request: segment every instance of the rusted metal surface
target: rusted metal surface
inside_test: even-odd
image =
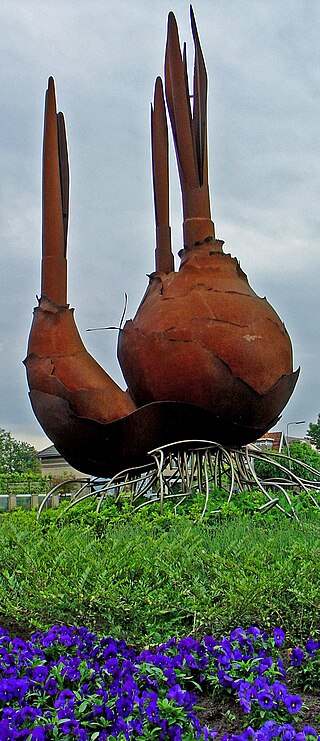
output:
[[[165,90],[175,148],[181,188],[184,220],[184,248],[180,251],[181,263],[178,273],[158,270],[151,275],[147,291],[134,319],[126,323],[119,336],[118,358],[132,396],[138,405],[166,399],[191,403],[219,416],[222,434],[214,439],[221,441],[226,429],[237,426],[229,438],[234,445],[240,444],[243,429],[252,426],[252,441],[258,427],[270,428],[286,404],[296,383],[298,372],[293,373],[292,346],[284,325],[269,303],[255,294],[237,260],[222,252],[223,241],[215,238],[215,230],[211,217],[208,181],[207,126],[207,75],[194,16],[191,9],[191,23],[195,49],[192,106],[191,110],[186,65],[186,52],[181,53],[177,24],[173,14],[169,13],[165,66]]]
[[[151,133],[153,181],[156,233],[155,269],[160,272],[169,273],[174,271],[174,260],[171,248],[171,231],[169,221],[169,172],[168,149],[168,132],[162,81],[160,77],[158,77],[155,84],[154,101],[154,108],[151,107]]]
[[[68,159],[62,114],[57,115],[54,85],[51,77],[46,97],[43,167],[43,243],[41,297],[35,311],[28,344],[28,354],[25,362],[30,391],[40,391],[59,399],[65,399],[70,405],[75,414],[102,422],[109,423],[134,411],[136,406],[129,393],[122,391],[87,351],[82,341],[75,323],[73,310],[67,305],[67,270],[66,249],[68,210]],[[45,432],[50,424],[50,420],[40,419]]]
[[[177,24],[174,15],[170,12],[168,20],[168,29],[165,62],[165,82],[166,96],[177,158],[182,194],[184,220],[183,227],[185,246],[192,246],[197,243],[215,237],[214,225],[211,219],[210,202],[208,182],[207,132],[207,76],[194,18],[192,12],[192,28],[195,47],[194,86],[193,97],[194,105],[191,111],[189,89],[186,68],[186,51],[182,57]]]
[[[69,181],[67,145],[63,115],[56,111],[54,83],[50,77],[46,98],[43,157],[43,242],[41,296],[31,327],[26,364],[32,406],[41,425],[62,455],[77,469],[97,476],[109,476],[126,467],[144,465],[149,450],[182,439],[213,439],[226,446],[238,446],[253,441],[274,425],[294,388],[299,371],[293,373],[291,342],[283,324],[268,302],[255,295],[236,259],[222,252],[223,241],[216,239],[210,209],[207,145],[207,76],[194,17],[191,11],[191,21],[195,50],[192,110],[190,104],[185,47],[182,55],[177,26],[173,13],[169,15],[165,67],[165,91],[176,153],[182,193],[184,246],[180,252],[181,264],[178,272],[174,272],[169,213],[168,133],[162,81],[157,77],[151,120],[154,196],[156,231],[155,272],[151,275],[148,288],[136,315],[119,333],[118,356],[129,389],[123,392],[86,350],[75,323],[73,311],[67,304],[67,249]]]

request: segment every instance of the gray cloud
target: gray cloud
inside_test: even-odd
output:
[[[0,339],[1,397],[0,425],[22,439],[47,444],[29,406],[22,362],[40,275],[41,173],[41,144],[44,92],[49,74],[56,78],[59,107],[66,113],[71,164],[71,217],[69,246],[70,268],[70,303],[75,306],[78,325],[90,352],[119,382],[121,375],[116,363],[116,332],[84,333],[87,327],[117,324],[122,312],[124,291],[129,291],[128,317],[134,313],[146,285],[146,274],[152,270],[154,243],[150,157],[149,108],[155,76],[162,73],[167,11],[176,11],[182,38],[190,43],[188,5],[184,1],[110,0],[59,0],[2,0],[1,7],[1,165],[0,229],[1,237],[0,277],[1,329]],[[319,129],[320,117],[319,2],[292,0],[198,0],[195,10],[209,74],[209,147],[213,217],[220,237],[226,240],[226,249],[238,257],[254,289],[269,299],[284,320],[294,342],[296,364],[302,364],[301,379],[279,425],[285,427],[288,421],[315,418],[320,409],[319,378],[319,204],[320,164]],[[181,245],[180,198],[172,152],[172,221],[176,253]]]

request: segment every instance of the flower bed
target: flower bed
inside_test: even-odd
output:
[[[30,641],[10,637],[6,630],[0,629],[0,741],[18,739],[43,741],[48,739],[113,740],[141,739],[145,741],[209,739],[219,737],[218,731],[202,724],[202,698],[210,696],[213,706],[227,696],[238,713],[238,733],[219,733],[223,741],[271,741],[274,737],[286,741],[313,741],[320,738],[309,721],[303,697],[295,691],[293,680],[305,691],[313,687],[314,678],[319,670],[320,643],[309,638],[303,649],[296,647],[286,650],[284,644],[285,637],[282,629],[275,629],[271,638],[254,626],[245,631],[239,627],[221,641],[207,635],[201,643],[190,637],[179,640],[173,638],[158,647],[149,648],[138,654],[123,641],[98,637],[84,628],[55,626],[46,633],[34,633]]]

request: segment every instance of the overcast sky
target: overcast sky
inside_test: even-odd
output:
[[[118,324],[122,312],[125,290],[129,296],[127,319],[133,316],[147,284],[146,274],[153,270],[154,232],[150,155],[150,105],[155,77],[162,74],[168,11],[175,11],[182,39],[188,42],[190,62],[192,55],[188,3],[180,0],[0,0],[1,47],[1,180],[0,213],[1,253],[0,292],[0,426],[41,449],[49,444],[33,415],[28,398],[23,359],[40,280],[41,210],[41,158],[44,94],[49,74],[55,77],[59,107],[66,115],[71,169],[71,217],[69,239],[69,301],[76,309],[76,321],[89,351],[119,383],[123,384],[116,358],[117,332],[86,333],[86,328]],[[294,345],[295,367],[301,365],[300,381],[276,429],[284,429],[290,421],[315,421],[320,408],[319,286],[320,264],[320,0],[195,0],[194,7],[209,77],[209,159],[212,211],[217,237],[225,240],[225,250],[238,258],[256,293],[267,297],[285,323]],[[182,247],[180,197],[174,159],[171,151],[171,213],[175,253]],[[288,429],[295,436],[306,431],[308,424]]]

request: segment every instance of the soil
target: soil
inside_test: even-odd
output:
[[[9,619],[5,616],[0,613],[0,626],[4,629],[8,631],[10,637],[18,637],[25,641],[30,639],[33,632],[36,632],[30,629],[30,627],[21,623],[21,620],[17,621],[13,619]]]
[[[213,700],[209,695],[201,695],[198,703],[201,709],[195,713],[199,719],[202,726],[206,725],[210,729],[216,729],[219,737],[226,733],[231,734],[241,734],[244,729],[245,722],[243,714],[233,700],[228,696],[221,698],[217,701]]]

